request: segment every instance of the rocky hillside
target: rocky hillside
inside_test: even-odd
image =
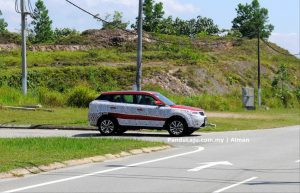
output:
[[[159,89],[166,90],[178,95],[199,95],[205,93],[216,95],[239,93],[242,86],[256,86],[257,72],[256,40],[227,37],[198,37],[192,40],[186,37],[181,37],[152,34],[144,34],[144,43],[143,62],[145,71],[143,82],[144,87],[151,89]],[[68,39],[60,44],[50,45],[29,45],[28,60],[30,85],[33,87],[40,86],[46,87],[60,91],[84,83],[98,91],[116,89],[130,89],[134,81],[136,50],[136,42],[137,36],[135,32],[126,32],[119,30],[87,30],[75,39]],[[270,91],[272,81],[280,64],[286,64],[290,75],[289,85],[292,90],[300,87],[300,60],[294,57],[289,57],[279,54],[262,43],[262,88]],[[20,51],[18,43],[19,40],[0,37],[0,84],[18,87],[20,78]],[[272,45],[283,52],[287,51],[273,44]],[[66,84],[63,89],[56,85]],[[100,70],[98,74],[93,73],[95,69]],[[129,77],[122,77],[125,73]],[[72,74],[77,78],[72,78]]]

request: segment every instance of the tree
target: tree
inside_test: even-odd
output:
[[[232,27],[233,30],[238,30],[242,33],[243,37],[247,37],[252,38],[257,37],[259,31],[262,38],[267,38],[272,34],[270,33],[274,30],[274,26],[270,24],[268,24],[268,10],[265,8],[261,8],[259,3],[258,0],[253,0],[251,4],[241,5],[243,4],[238,4],[238,6],[236,9],[237,13],[237,17],[232,21],[233,26]]]
[[[129,22],[122,22],[122,16],[123,18],[122,12],[115,11],[113,17],[111,21],[110,17],[111,19],[111,15],[109,14],[105,17],[108,22],[109,20],[109,23],[103,22],[102,30],[103,29],[126,29],[129,24]]]
[[[0,33],[6,32],[8,30],[6,28],[8,25],[3,18],[0,18]],[[0,9],[0,16],[2,16],[2,13]]]
[[[160,33],[163,33],[171,35],[186,35],[192,37],[200,33],[204,33],[208,35],[213,35],[218,33],[219,31],[218,26],[213,23],[213,20],[205,17],[198,16],[197,19],[183,20],[177,17],[173,22],[172,17],[162,20],[159,27]]]
[[[167,34],[173,35],[176,34],[176,29],[174,27],[174,22],[172,16],[167,17],[169,18],[164,18],[161,22],[160,24],[158,33]]]
[[[209,35],[213,35],[218,33],[220,31],[217,25],[215,25],[212,19],[204,17],[198,16],[197,19],[195,26],[195,34],[201,33],[205,33]]]
[[[158,32],[159,30],[159,25],[161,22],[163,18],[164,14],[163,7],[163,3],[161,2],[157,3],[154,6],[152,20],[152,28],[151,30],[155,32]]]
[[[143,30],[147,31],[148,32],[159,32],[160,30],[160,24],[162,23],[164,14],[163,8],[163,4],[162,2],[156,3],[154,3],[154,0],[145,0],[143,6],[143,16],[144,14],[143,23]],[[136,24],[131,26],[131,27],[135,29],[137,28],[137,24],[138,18],[136,18]]]
[[[143,30],[148,32],[152,32],[173,35],[186,35],[192,37],[200,33],[204,33],[210,35],[217,34],[219,31],[218,26],[214,24],[213,20],[209,18],[199,16],[195,19],[183,20],[177,17],[174,21],[171,15],[170,17],[164,18],[164,8],[162,2],[154,3],[154,0],[145,0],[143,6],[143,12],[144,16],[143,21]],[[136,28],[137,25],[132,25],[132,28]]]
[[[292,93],[289,87],[288,83],[290,79],[289,78],[289,73],[286,65],[282,64],[279,67],[278,71],[277,71],[274,79],[272,82],[272,87],[275,92],[275,95],[280,98],[285,107],[288,107],[288,103],[289,101],[292,97]]]
[[[143,29],[148,32],[153,32],[152,27],[153,29],[152,23],[153,15],[154,1],[152,0],[145,0],[143,6],[143,12],[144,16],[143,21]]]
[[[48,13],[48,11],[45,5],[44,4],[43,0],[38,0],[35,4],[35,8],[33,14],[33,20],[31,23],[34,27],[34,31],[33,29],[34,35],[34,42],[37,43],[42,43],[49,42],[53,40],[52,21],[49,16]]]
[[[78,30],[67,28],[61,28],[63,29],[56,28],[53,33],[54,37],[54,39],[57,39],[65,37],[72,35],[77,35],[81,33],[77,31]]]

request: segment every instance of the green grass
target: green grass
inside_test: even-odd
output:
[[[16,125],[20,124],[47,125],[55,125],[78,126],[88,126],[88,122],[87,117],[88,110],[83,108],[56,108],[55,107],[54,112],[34,111],[9,110],[0,109],[0,124],[16,124]]]
[[[221,117],[213,115],[207,117],[209,118],[209,122],[217,125],[217,128],[209,127],[200,130],[205,132],[216,131],[246,130],[273,128],[292,125],[300,125],[300,110],[294,109],[273,109],[268,111],[259,110],[253,111],[220,112],[216,114],[226,115],[226,117]],[[0,124],[21,124],[44,125],[55,125],[78,126],[88,126],[87,116],[88,110],[83,108],[82,109],[76,108],[55,108],[53,112],[32,111],[28,111],[8,110],[0,109]]]
[[[200,107],[212,111],[241,111],[241,88],[248,86],[252,87],[256,85],[257,73],[256,40],[238,39],[231,37],[199,36],[192,42],[211,43],[229,44],[229,46],[222,47],[186,45],[182,43],[191,43],[191,39],[186,36],[173,36],[158,34],[151,34],[158,38],[175,42],[174,44],[152,43],[144,42],[143,59],[143,79],[158,78],[168,73],[180,80],[195,91],[194,96],[183,96],[180,90],[175,93],[171,93],[172,88],[166,90],[160,89],[166,85],[148,85],[144,80],[143,89],[148,90],[160,91],[179,104]],[[88,92],[85,96],[83,104],[103,91],[124,90],[130,90],[135,80],[136,43],[128,42],[121,45],[96,49],[76,51],[49,51],[39,52],[28,51],[28,83],[29,93],[26,98],[19,92],[21,84],[20,50],[9,51],[5,50],[0,50],[0,105],[23,105],[40,103],[47,107],[58,107],[75,106],[70,103],[70,95],[76,96],[76,86],[87,87]],[[292,108],[300,108],[300,98],[297,99],[295,92],[300,88],[300,76],[299,59],[295,57],[289,57],[278,55],[263,44],[261,50],[262,58],[262,75],[261,80],[263,105],[272,108],[283,108],[282,103],[271,86],[274,75],[280,64],[286,64],[290,75],[289,87],[294,94],[287,107]]]
[[[276,110],[262,111],[264,110],[256,111],[248,111],[228,113],[224,112],[224,114],[228,114],[228,117],[209,117],[209,122],[217,125],[217,128],[212,127],[208,127],[201,130],[201,131],[208,132],[229,131],[246,130],[265,129],[296,125],[300,125],[300,110],[296,109],[274,109]]]
[[[36,166],[49,164],[55,162],[60,162],[73,159],[77,159],[99,155],[120,153],[121,152],[144,147],[159,146],[165,144],[161,142],[149,142],[136,140],[122,139],[108,139],[86,138],[82,139],[78,138],[24,138],[6,139],[0,138],[0,150],[1,154],[0,161],[0,172],[5,172],[17,168]]]

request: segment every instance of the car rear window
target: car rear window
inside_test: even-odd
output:
[[[100,95],[97,99],[96,97],[96,100],[102,100],[111,101],[111,97],[112,99],[111,95],[102,95],[104,94]]]

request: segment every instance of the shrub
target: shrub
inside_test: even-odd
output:
[[[36,104],[38,103],[38,99],[35,97],[34,97],[33,93],[29,92],[26,97],[22,94],[21,89],[13,88],[7,86],[3,86],[1,87],[0,88],[0,105],[14,105],[18,106],[21,105],[29,105]]]
[[[63,94],[60,93],[56,91],[50,91],[49,89],[45,88],[41,88],[37,91],[37,95],[40,103],[42,103],[44,105],[52,107],[59,107],[64,106],[65,102],[65,98],[64,98]]]
[[[11,43],[20,44],[21,42],[21,35],[17,33],[15,33],[4,31],[6,32],[1,32],[0,35],[0,43],[3,44],[7,44]]]
[[[72,90],[69,93],[67,100],[67,105],[73,107],[77,107],[81,108],[88,107],[90,102],[94,99],[96,95],[95,92],[91,91],[90,89],[85,86],[79,86],[77,87],[76,87]]]

